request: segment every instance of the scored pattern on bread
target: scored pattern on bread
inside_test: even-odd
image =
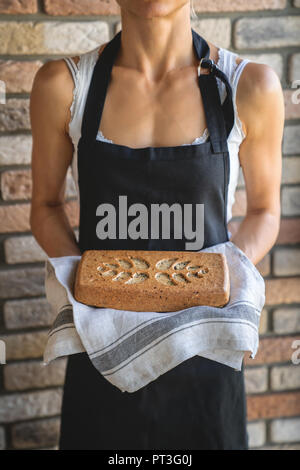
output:
[[[138,311],[172,312],[193,306],[206,305],[219,307],[224,305],[228,302],[230,294],[230,284],[229,273],[225,255],[218,253],[179,251],[123,250],[86,250],[82,256],[77,269],[74,285],[74,296],[76,300],[90,306],[104,307],[116,309]]]
[[[202,279],[207,272],[208,274],[208,268],[202,265],[190,264],[191,260],[182,261],[178,261],[178,258],[170,258],[168,259],[162,259],[157,262],[155,266],[159,271],[154,275],[154,279],[158,282],[165,285],[174,286],[180,283],[189,283],[197,279]],[[149,276],[146,271],[148,270],[150,266],[148,262],[141,258],[133,257],[129,257],[129,259],[115,259],[115,263],[110,263],[102,262],[97,268],[98,274],[104,278],[102,279],[110,279],[113,281],[121,281],[127,284],[136,284],[144,282],[148,280]]]

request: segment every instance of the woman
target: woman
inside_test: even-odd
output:
[[[113,249],[184,250],[184,240],[120,239],[98,240],[95,229],[96,206],[102,202],[116,203],[118,195],[128,195],[128,203],[141,202],[149,206],[153,203],[204,203],[206,210],[204,247],[228,241],[227,223],[230,219],[239,166],[243,168],[247,197],[247,213],[232,241],[256,264],[272,247],[278,234],[280,210],[281,146],[284,116],[282,89],[278,78],[272,68],[243,60],[231,52],[214,46],[190,28],[190,2],[186,0],[117,0],[121,8],[122,31],[106,44],[82,56],[48,62],[39,71],[35,80],[31,98],[31,114],[33,137],[33,184],[31,226],[36,239],[50,257],[78,255],[87,249]],[[60,449],[247,449],[246,410],[243,369],[238,372],[229,367],[196,355],[134,393],[123,393],[101,376],[84,353],[69,357],[63,400]],[[71,164],[80,199],[79,243],[77,243],[64,211],[65,175]]]

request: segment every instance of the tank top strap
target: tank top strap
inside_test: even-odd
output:
[[[68,67],[73,78],[74,83],[76,84],[77,81],[78,69],[74,61],[71,57],[64,57],[63,59],[66,63]]]

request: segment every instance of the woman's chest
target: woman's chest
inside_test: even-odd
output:
[[[155,83],[148,81],[136,72],[123,72],[117,67],[113,69],[112,78],[108,86],[99,129],[106,138],[118,144],[136,148],[151,146],[175,146],[192,143],[196,138],[202,135],[207,126],[202,98],[199,87],[196,67],[190,67],[161,82]]]

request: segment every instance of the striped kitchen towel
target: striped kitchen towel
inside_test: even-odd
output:
[[[70,256],[46,259],[45,284],[47,298],[57,314],[56,319],[48,335],[48,340],[44,354],[45,365],[58,357],[86,351],[94,366],[106,379],[122,391],[133,392],[143,387],[187,359],[197,355],[222,363],[237,370],[241,370],[244,353],[249,351],[254,359],[258,348],[260,315],[265,302],[265,282],[258,270],[246,255],[233,242],[229,241],[200,251],[222,253],[226,255],[231,283],[229,303],[224,307],[197,306],[174,312],[163,313],[151,312],[139,312],[90,307],[76,301],[73,296],[73,287],[75,275],[80,256]]]

